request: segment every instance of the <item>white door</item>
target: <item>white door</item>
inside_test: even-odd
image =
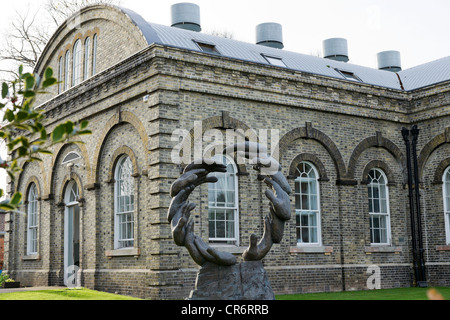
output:
[[[66,209],[65,207],[64,228],[64,282],[67,287],[75,287],[79,285],[77,277],[77,272],[80,265],[79,260],[80,254],[79,250],[80,238],[80,220],[79,195],[77,183],[73,181],[68,184],[66,190],[65,199]]]

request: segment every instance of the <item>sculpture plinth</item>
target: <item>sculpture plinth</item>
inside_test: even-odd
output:
[[[221,266],[210,263],[205,264],[200,270],[197,277],[196,285],[189,298],[191,300],[274,300],[275,297],[265,270],[261,261],[249,261],[229,266]]]
[[[201,268],[197,279],[196,288],[191,294],[191,299],[216,300],[273,300],[274,296],[268,279],[261,261],[267,254],[274,243],[280,243],[283,236],[285,222],[290,219],[290,201],[289,196],[291,189],[281,170],[279,163],[272,157],[267,155],[267,148],[257,143],[245,142],[225,149],[224,154],[236,153],[240,157],[249,159],[259,173],[258,179],[265,182],[268,187],[265,194],[269,201],[269,212],[264,221],[264,233],[260,240],[255,234],[251,235],[249,248],[245,250],[242,256],[244,262],[238,264],[235,256],[230,253],[218,251],[206,244],[203,239],[194,234],[194,223],[190,215],[197,205],[188,202],[189,196],[196,187],[204,183],[214,183],[218,181],[217,177],[207,175],[214,172],[226,172],[226,166],[207,159],[196,161],[186,167],[182,175],[172,184],[170,193],[172,198],[168,213],[168,219],[171,224],[174,242],[179,246],[184,246],[192,258]]]

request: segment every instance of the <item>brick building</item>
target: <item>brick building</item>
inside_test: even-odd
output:
[[[35,70],[41,74],[49,65],[63,82],[37,103],[46,113],[49,129],[66,120],[88,120],[94,134],[82,138],[84,143],[55,146],[53,156],[25,166],[15,183],[9,183],[10,191],[19,190],[25,195],[24,214],[10,213],[5,217],[9,226],[6,235],[5,270],[24,285],[63,285],[71,282],[70,266],[78,267],[78,283],[85,287],[155,299],[185,298],[193,288],[198,268],[191,260],[186,249],[175,246],[167,218],[170,185],[179,177],[182,166],[173,162],[172,153],[178,142],[172,134],[177,130],[224,133],[234,129],[277,132],[279,137],[279,160],[293,190],[291,196],[292,218],[286,225],[283,241],[275,246],[263,261],[276,294],[364,289],[379,283],[382,288],[407,287],[419,284],[449,285],[450,233],[450,58],[445,58],[403,71],[396,52],[380,54],[380,70],[348,64],[345,39],[331,39],[324,58],[284,51],[279,25],[265,24],[258,27],[258,44],[245,43],[202,33],[196,10],[187,10],[188,14],[174,14],[173,27],[149,23],[131,10],[110,6],[98,5],[87,7],[61,25],[46,47]],[[240,256],[248,245],[251,233],[262,234],[263,220],[268,210],[263,187],[251,165],[238,163],[237,159],[230,159],[229,185],[225,186],[227,207],[211,186],[203,185],[190,197],[197,205],[194,218],[196,233],[215,246]],[[269,143],[277,140],[269,134]]]

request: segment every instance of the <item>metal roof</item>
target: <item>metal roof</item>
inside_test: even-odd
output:
[[[119,8],[129,16],[141,31],[150,46],[153,43],[195,51],[203,52],[197,42],[213,45],[220,55],[225,57],[263,64],[270,65],[269,61],[264,58],[265,55],[280,59],[288,69],[345,80],[349,80],[344,73],[354,74],[363,83],[392,89],[409,91],[444,81],[450,80],[450,57],[445,58],[396,73],[313,56],[272,48],[211,35],[147,22],[138,14],[129,9]]]

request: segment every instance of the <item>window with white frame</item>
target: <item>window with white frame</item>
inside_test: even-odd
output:
[[[27,229],[27,255],[37,254],[38,250],[38,197],[36,185],[32,184],[29,190],[28,195],[28,199],[27,214],[28,218]]]
[[[368,181],[368,200],[369,208],[370,228],[371,244],[390,244],[390,224],[389,201],[389,196],[387,182],[387,178],[384,172],[379,169],[373,169],[369,172]]]
[[[58,67],[58,82],[59,80],[58,87],[58,92],[59,94],[63,92],[63,82],[64,68],[64,64],[63,57],[61,57],[59,58]]]
[[[115,175],[115,249],[128,248],[132,248],[134,245],[134,179],[132,175],[133,171],[131,159],[125,155],[120,158],[117,165]]]
[[[295,181],[295,202],[296,218],[297,240],[298,245],[321,245],[321,228],[320,205],[320,195],[318,177],[319,177],[316,169],[310,162],[301,162],[297,168],[297,177]]]
[[[70,55],[70,51],[67,51],[65,55],[64,68],[64,89],[65,91],[69,89],[70,84],[69,80],[70,78],[69,73]]]
[[[72,84],[73,86],[77,85],[81,82],[82,76],[82,45],[80,40],[77,40],[74,46],[73,51],[73,63],[72,80]]]
[[[97,34],[94,34],[93,39],[93,45],[92,62],[92,75],[95,75],[97,71],[97,65],[96,67],[97,61],[97,52],[98,38]]]
[[[223,155],[217,155],[212,158],[218,163],[224,163],[227,167],[227,172],[210,174],[210,176],[216,176],[219,180],[215,183],[210,183],[208,187],[208,206],[209,228],[209,241],[213,243],[219,243],[239,245],[238,208],[238,188],[237,169],[235,163],[230,157]]]
[[[443,177],[443,189],[444,211],[445,217],[447,244],[450,244],[450,167],[448,167],[445,171]]]
[[[84,62],[84,80],[88,79],[90,76],[90,58],[89,60],[90,54],[90,39],[88,36],[85,41],[85,45]]]

